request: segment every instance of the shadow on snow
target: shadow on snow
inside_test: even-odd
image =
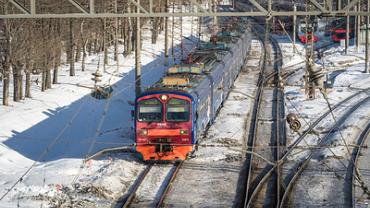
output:
[[[130,111],[134,108],[128,103],[135,100],[135,88],[134,84],[135,70],[131,70],[123,78],[113,85],[113,96],[108,100],[98,100],[88,95],[86,95],[68,106],[56,109],[50,109],[45,113],[48,118],[22,132],[13,131],[14,136],[3,142],[6,146],[16,151],[25,157],[36,161],[43,162],[67,158],[83,158],[105,148],[116,147],[124,145],[129,145],[134,143],[133,123]],[[142,67],[142,88],[150,86],[162,77],[166,68],[163,64],[164,62],[164,53],[161,53],[157,58],[148,64]],[[105,114],[104,108],[108,105],[108,109]],[[187,39],[186,44],[191,43]],[[193,36],[189,39],[196,39]],[[97,131],[100,125],[101,130]],[[175,50],[179,50],[177,46]],[[171,57],[169,59],[171,65]]]

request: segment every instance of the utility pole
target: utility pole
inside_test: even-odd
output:
[[[119,26],[119,20],[116,16],[115,21],[115,29],[114,33],[115,31],[114,48],[114,59],[116,62],[116,72],[120,71],[119,70],[119,63],[118,46],[118,42]],[[116,13],[118,13],[118,4],[117,0],[115,0],[114,3],[115,4],[114,7]]]
[[[369,33],[368,29],[370,28],[368,28],[369,22],[369,15],[368,15],[364,18],[366,18],[365,25],[366,23],[365,30],[366,28],[365,34],[366,38],[365,43],[365,73],[369,73],[368,65],[369,59],[368,48],[369,50]],[[366,10],[369,14],[369,0],[367,0],[366,7],[367,7]]]
[[[308,71],[310,66],[309,67],[309,62],[308,45],[308,16],[305,16],[305,50],[305,68],[304,83],[305,93],[306,97],[308,97],[309,91],[309,83],[308,77],[309,79],[309,75]],[[307,0],[306,1],[306,13],[308,10]]]
[[[314,36],[315,22],[314,20],[310,18],[311,33],[310,38],[311,36],[311,43],[310,60],[311,61],[309,64],[309,98],[311,99],[315,99],[315,84],[313,78],[314,80],[314,75],[313,68],[315,64],[315,55]]]
[[[165,51],[164,53],[165,57],[165,61],[164,65],[167,66],[168,66],[169,62],[168,59],[169,55],[168,50],[168,40],[169,42],[168,35],[168,16],[166,16],[165,19]],[[165,0],[165,11],[168,12],[168,0]]]
[[[269,41],[270,28],[269,27],[269,22],[271,18],[272,17],[266,16],[265,21],[265,42],[268,43]],[[272,9],[271,4],[272,6],[271,1],[272,0],[268,0],[268,10],[270,13]],[[271,62],[270,57],[269,58],[269,62]]]
[[[337,11],[341,10],[341,0],[337,0]]]
[[[137,98],[141,93],[141,32],[140,17],[137,17],[136,20],[136,30],[135,45],[136,43],[135,52],[135,92]],[[137,13],[140,13],[140,9],[137,5]],[[140,0],[137,0],[137,3],[140,4]]]
[[[182,62],[184,58],[184,52],[185,46],[184,48],[183,32],[183,17],[181,17],[179,18],[180,22],[180,39],[181,55],[180,62]],[[183,8],[181,4],[180,6],[180,13],[184,12],[183,11]]]
[[[295,45],[296,43],[296,25],[297,17],[295,14],[293,17],[293,52],[295,55],[296,51],[297,53]],[[295,1],[293,6],[294,10],[294,14],[297,10],[297,8],[296,3]]]
[[[332,0],[326,0],[326,3],[329,11],[332,11],[333,5]]]
[[[359,41],[360,33],[360,27],[361,17],[359,16],[355,16],[356,24],[355,23],[356,27],[355,37],[356,41],[356,50],[357,52],[359,51],[360,39]],[[361,9],[360,0],[355,8],[355,11],[360,11]]]
[[[175,22],[175,18],[176,17],[172,16],[171,32],[171,52],[173,63],[175,63],[174,45],[174,36]],[[176,13],[174,12],[175,8],[175,2],[172,2],[172,13]]]
[[[218,20],[217,16],[214,16],[213,21],[213,33],[216,33],[217,31],[218,24]],[[213,12],[217,12],[217,0],[213,0],[212,3],[212,10]]]
[[[103,50],[104,56],[103,67],[103,71],[106,72],[106,66],[108,63],[108,43],[107,26],[107,18],[103,18]],[[104,7],[104,12],[107,12],[107,1],[104,1],[103,5]]]
[[[313,82],[314,76],[313,70],[314,62],[314,37],[315,21],[312,17],[307,15],[305,18],[305,44],[306,64],[306,68],[304,78],[304,82],[305,94],[308,99],[314,99],[315,97],[315,83]],[[305,2],[305,11],[307,12],[312,9],[309,9],[310,5],[309,5],[307,0]]]
[[[202,20],[203,20],[201,16],[199,16],[198,19],[198,32],[199,44],[201,42],[201,38],[202,28]],[[198,8],[198,12],[201,12],[199,10]],[[200,0],[200,4],[201,2],[201,0]]]
[[[346,32],[345,47],[345,53],[347,56],[349,44],[349,21],[350,19],[348,14],[347,13],[346,20]],[[347,0],[347,4],[349,4],[349,0]]]

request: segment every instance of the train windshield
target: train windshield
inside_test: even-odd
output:
[[[157,99],[156,98],[152,98],[152,99],[143,100],[139,102],[138,107],[138,119],[139,121],[150,122],[157,122],[162,121],[162,106],[161,102]]]
[[[190,110],[190,105],[188,101],[180,99],[173,98],[167,102],[166,107],[166,113],[167,121],[180,122],[184,122],[189,120]]]
[[[336,32],[336,34],[337,38],[341,39],[345,39],[346,37],[346,31],[342,32]]]

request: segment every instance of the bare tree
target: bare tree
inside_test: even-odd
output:
[[[32,76],[38,76],[35,81],[37,85],[41,82],[41,90],[44,91],[51,88],[52,84],[58,84],[58,71],[62,60],[61,58],[65,53],[70,67],[69,72],[70,76],[75,76],[75,62],[81,58],[82,62],[81,68],[83,72],[86,67],[86,59],[88,54],[105,52],[105,62],[108,60],[107,55],[107,49],[114,44],[116,57],[118,55],[117,38],[119,31],[123,37],[124,45],[124,53],[125,57],[134,51],[135,32],[133,29],[135,26],[132,18],[121,18],[118,22],[111,19],[108,22],[103,19],[69,19],[65,20],[59,19],[39,19],[35,20],[25,19],[0,20],[0,77],[3,83],[3,105],[9,105],[9,91],[11,76],[12,73],[14,89],[13,100],[18,101],[24,97],[31,97]],[[68,11],[75,9],[72,5],[68,6],[61,1],[55,0],[49,0],[44,3],[44,8],[37,8],[47,12],[59,7],[61,10]],[[117,1],[118,4],[116,9],[123,12],[129,12],[134,11],[135,6],[127,0],[122,1]],[[10,2],[0,0],[0,13],[14,13],[17,8],[10,6]],[[96,10],[101,12],[111,8],[114,2],[113,0],[97,2]],[[161,19],[156,18],[153,23],[153,42],[155,42],[162,23]],[[141,26],[149,19],[143,18]],[[156,7],[160,6],[160,1],[154,3]],[[81,2],[84,6],[88,6],[86,2]],[[23,81],[25,75],[25,86],[23,86]],[[105,32],[109,26],[109,33]]]
[[[70,76],[75,76],[75,67],[74,50],[75,46],[74,39],[74,20],[71,18],[69,21],[70,30],[69,31],[69,54],[70,72]]]

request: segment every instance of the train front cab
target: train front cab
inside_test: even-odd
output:
[[[306,35],[299,35],[299,39],[301,43],[305,44],[306,42]],[[307,35],[308,39],[307,42],[310,43],[312,42],[311,35]],[[315,34],[313,37],[313,41],[316,43],[318,39],[318,38]]]
[[[347,36],[347,32],[346,29],[342,28],[337,28],[333,30],[332,35],[332,41],[335,42],[340,42],[341,40],[345,40]],[[354,34],[353,35],[353,30],[350,29],[349,32],[349,37],[350,39],[353,38]]]
[[[189,96],[184,94],[170,93],[153,93],[140,96],[136,100],[135,132],[136,134],[136,151],[140,153],[145,161],[148,160],[185,160],[189,152],[193,151],[194,137],[193,106],[192,98]]]
[[[301,19],[299,19],[298,22],[298,32],[297,34],[299,39],[301,43],[305,44],[306,42],[306,35],[307,37],[307,41],[308,43],[312,42],[312,35],[311,33],[313,29],[313,41],[316,42],[318,41],[317,33],[318,29],[318,25],[317,20],[315,20],[311,23],[311,27],[307,28],[305,20]]]

